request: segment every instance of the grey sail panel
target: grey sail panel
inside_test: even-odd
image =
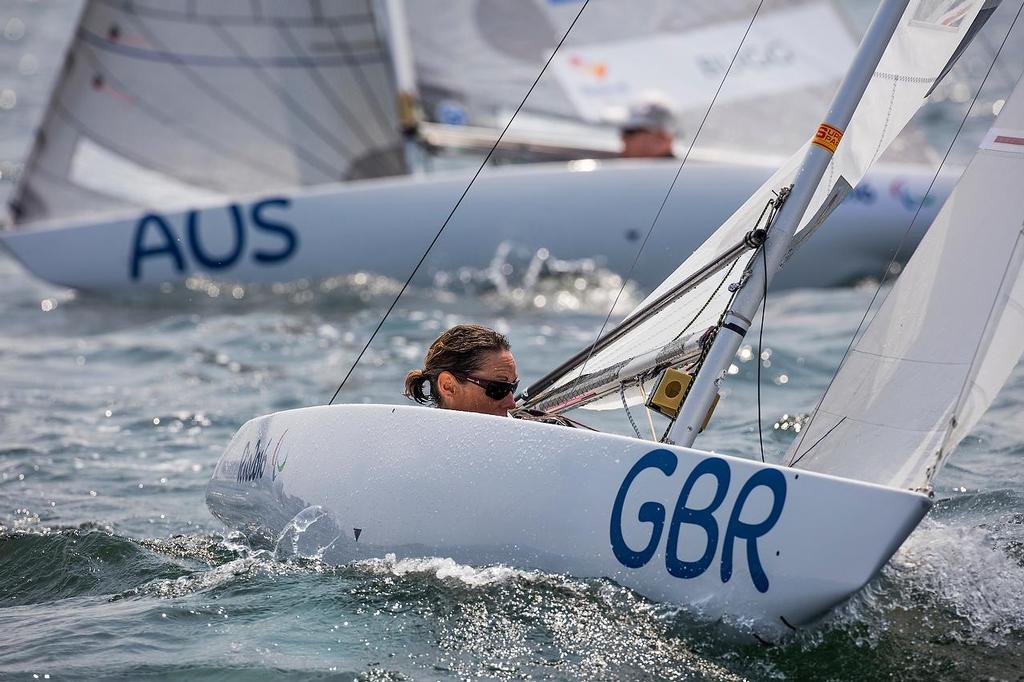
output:
[[[18,222],[75,218],[89,213],[208,200],[212,197],[344,180],[359,175],[388,175],[402,172],[390,61],[369,0],[348,0],[327,5],[309,0],[287,3],[213,3],[93,0],[87,4],[13,207]]]

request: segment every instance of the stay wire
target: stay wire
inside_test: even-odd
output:
[[[489,161],[515,119],[518,115],[561,47],[591,0],[585,0],[583,5],[548,58],[524,97],[496,140],[464,190],[399,291],[344,377],[328,404],[332,405],[376,336],[409,286],[478,177]]]
[[[880,275],[879,282],[845,351],[825,390],[815,407],[807,426],[803,429],[796,447],[793,451],[794,455],[798,453],[807,434],[846,360],[875,302],[887,280],[886,278],[904,247],[908,237],[933,189],[935,183],[981,94],[1024,8],[1024,1],[1018,9],[977,90],[945,152],[913,217],[903,234],[889,262]],[[787,466],[793,467],[801,461],[804,457],[840,424],[836,424],[823,436],[801,455],[791,460]]]
[[[764,0],[760,0],[755,10],[712,99],[699,124],[683,158],[651,224],[637,251],[634,260],[622,281],[622,284],[611,305],[605,319],[589,352],[580,366],[579,376],[583,375],[586,366],[593,354],[627,285],[652,234],[683,169],[710,114],[748,36],[753,24],[761,9]]]
[[[761,250],[765,275],[763,279],[763,293],[760,326],[758,341],[757,370],[757,414],[758,432],[761,458],[763,463],[766,461],[764,450],[762,415],[761,388],[762,352],[763,336],[767,303],[767,295],[768,291],[767,278],[767,259],[765,246],[761,245]]]

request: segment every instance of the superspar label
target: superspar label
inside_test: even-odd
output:
[[[843,135],[842,131],[823,122],[812,139],[812,143],[827,149],[830,153],[834,154]]]

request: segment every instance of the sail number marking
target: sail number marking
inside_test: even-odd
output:
[[[682,579],[691,579],[703,575],[712,564],[719,548],[720,526],[714,514],[722,505],[729,490],[732,474],[728,461],[715,457],[709,457],[700,461],[687,476],[676,500],[668,526],[664,553],[666,569],[670,575]],[[720,577],[723,584],[732,578],[734,550],[737,543],[743,542],[750,576],[755,588],[763,593],[769,590],[769,581],[760,559],[757,541],[774,527],[782,513],[787,489],[785,476],[777,469],[761,469],[743,483],[729,513],[721,546]],[[637,477],[648,469],[656,469],[671,477],[678,465],[678,456],[666,449],[657,449],[649,452],[638,460],[626,475],[619,488],[613,504],[610,525],[610,541],[615,558],[627,568],[639,568],[651,561],[660,545],[668,517],[666,508],[661,502],[645,501],[639,508],[637,520],[652,526],[647,544],[640,548],[628,546],[622,531],[623,515],[626,498]],[[772,495],[772,506],[766,517],[754,523],[741,520],[744,507],[757,488],[766,488]],[[707,506],[692,507],[691,494],[699,480],[706,477],[713,479],[715,487],[713,498]],[[695,560],[679,559],[680,546],[704,542],[703,554]]]
[[[281,220],[280,213],[289,209],[291,201],[286,198],[268,198],[246,206],[233,203],[225,207],[229,218],[230,247],[214,253],[203,241],[202,218],[211,211],[190,210],[186,212],[183,235],[176,233],[169,218],[158,213],[148,213],[137,220],[129,263],[129,275],[132,280],[141,279],[143,262],[151,260],[168,260],[178,274],[185,273],[193,264],[198,269],[209,271],[223,270],[236,264],[246,253],[247,243],[255,233],[261,233],[265,244],[252,250],[250,256],[254,264],[271,265],[290,259],[298,248],[298,236],[293,226]]]

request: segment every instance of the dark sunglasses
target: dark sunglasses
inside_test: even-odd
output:
[[[518,388],[519,381],[509,382],[479,379],[468,375],[458,374],[453,372],[452,374],[460,381],[467,381],[476,385],[484,389],[486,396],[496,401],[502,400],[507,396]]]

